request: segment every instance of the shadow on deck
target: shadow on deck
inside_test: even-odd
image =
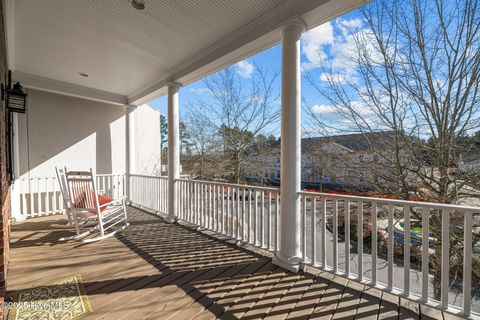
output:
[[[7,296],[13,297],[19,291],[52,283],[66,276],[81,274],[93,311],[85,319],[256,319],[264,318],[293,319],[364,319],[433,318],[440,319],[447,315],[439,312],[342,278],[313,269],[301,274],[293,274],[273,265],[268,257],[252,252],[182,225],[166,223],[163,219],[135,208],[129,207],[130,225],[127,230],[117,236],[96,243],[84,244],[77,242],[57,242],[58,238],[72,234],[70,229],[58,225],[66,222],[59,216],[33,219],[12,227],[11,246],[11,259],[8,277]]]

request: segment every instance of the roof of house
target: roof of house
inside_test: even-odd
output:
[[[302,139],[302,146],[307,148],[312,147],[319,147],[324,145],[328,143],[335,143],[339,145],[352,151],[367,151],[378,148],[383,147],[394,139],[394,134],[390,131],[385,132],[380,132],[364,133],[340,135],[321,137],[311,137]]]
[[[363,133],[318,137],[314,137],[302,138],[302,147],[304,150],[309,149],[317,149],[326,146],[327,144],[334,143],[350,151],[356,152],[369,151],[384,147],[391,142],[393,142],[394,136],[393,132],[389,131],[384,132]],[[249,152],[258,152],[261,150],[265,151],[266,150],[280,149],[280,139],[275,141],[270,141],[260,144],[257,143],[252,145]]]

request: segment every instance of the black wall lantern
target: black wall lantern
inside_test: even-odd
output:
[[[7,152],[8,159],[7,164],[7,168],[10,180],[14,180],[14,171],[13,167],[14,159],[14,154],[13,149],[14,141],[13,114],[16,113],[25,113],[26,111],[27,94],[23,90],[22,85],[18,82],[12,86],[11,79],[11,72],[9,69],[8,74],[7,84],[5,87],[2,82],[1,89],[1,98],[5,103],[6,110],[5,114],[6,120]]]
[[[23,91],[22,85],[18,82],[11,87],[11,71],[9,71],[8,80],[8,85],[6,91],[6,107],[9,112],[24,113],[26,112],[26,99],[28,95]]]

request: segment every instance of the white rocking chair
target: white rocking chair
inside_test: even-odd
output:
[[[72,238],[77,240],[95,232],[100,233],[97,236],[82,240],[82,242],[92,242],[101,240],[112,236],[118,232],[125,229],[128,225],[125,200],[126,202],[126,197],[122,197],[117,199],[110,199],[111,201],[100,204],[99,199],[99,195],[96,188],[95,181],[96,180],[92,170],[88,171],[67,171],[65,168],[65,173],[68,189],[68,196],[70,203],[70,213],[75,227],[76,235]],[[81,234],[81,223],[96,217],[97,224],[93,227],[89,228]]]
[[[67,225],[62,225],[59,227],[67,227],[71,228],[76,227],[72,215],[72,202],[69,191],[68,186],[66,174],[66,168],[61,168],[55,167],[57,179],[60,189],[65,210],[65,214],[68,219]],[[87,218],[79,223],[80,228],[96,226],[97,224],[97,220],[95,216]],[[82,234],[69,237],[63,237],[58,240],[60,241],[74,240],[84,236],[88,234],[87,232],[82,233]]]

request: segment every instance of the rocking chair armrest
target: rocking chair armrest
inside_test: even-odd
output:
[[[116,199],[113,199],[113,200],[107,203],[100,205],[99,208],[101,208],[117,203],[122,203],[126,200],[126,196],[121,197]]]
[[[113,200],[109,202],[101,205],[100,204],[99,208],[102,208],[110,205],[116,202],[117,201]]]

